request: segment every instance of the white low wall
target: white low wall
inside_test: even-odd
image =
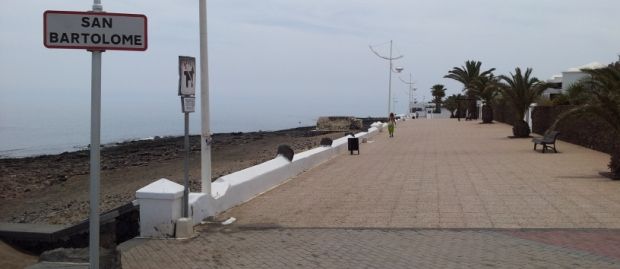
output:
[[[271,160],[221,177],[212,183],[212,192],[210,196],[204,193],[189,193],[189,212],[194,224],[198,224],[207,217],[216,215],[235,206],[243,203],[253,198],[322,163],[334,157],[347,151],[349,135],[341,138],[334,140],[331,147],[323,146],[308,150],[294,155],[292,162],[280,155]],[[368,131],[355,134],[361,140],[371,138],[383,130],[388,125],[381,123],[374,123]],[[152,218],[147,222],[143,222],[141,217],[141,230],[153,231],[152,227],[144,227],[156,223],[169,223],[177,219],[152,220]],[[156,234],[150,233],[142,236],[159,237],[170,237],[167,233]],[[151,205],[142,205],[151,201],[138,198],[141,208],[146,207],[151,209]],[[179,215],[180,216],[181,207],[178,205]],[[165,218],[166,216],[159,214],[158,216]],[[173,214],[169,216],[177,216]]]
[[[162,178],[140,189],[135,193],[140,205],[140,235],[144,237],[173,237],[174,235],[176,220],[182,216],[182,199],[184,186],[178,184],[167,179]]]

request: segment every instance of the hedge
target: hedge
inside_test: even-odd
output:
[[[614,132],[607,123],[593,116],[585,116],[581,115],[579,116],[571,117],[563,121],[557,126],[556,130],[561,132],[560,140],[590,148],[599,151],[607,153],[611,153],[612,149],[612,145],[616,142]],[[553,123],[559,114],[574,107],[569,105],[561,106],[539,106],[534,109],[532,113],[532,131],[539,134],[543,134]]]

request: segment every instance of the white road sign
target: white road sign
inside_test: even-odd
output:
[[[44,47],[51,48],[82,49],[95,50],[128,50],[143,51],[147,49],[147,19],[145,15],[135,14],[110,13],[62,11],[48,11],[44,11]]]
[[[190,113],[195,111],[195,97],[181,97],[182,101],[182,112],[185,113]]]
[[[184,96],[191,96],[195,95],[195,78],[196,72],[195,57],[179,56],[179,95]]]

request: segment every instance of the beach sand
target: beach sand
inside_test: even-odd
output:
[[[66,224],[76,223],[87,218],[89,211],[89,151],[84,151],[25,158],[0,159],[0,222]],[[101,210],[105,211],[128,203],[135,199],[135,191],[160,178],[166,178],[183,184],[183,136],[142,141],[126,142],[102,149],[101,194]],[[278,145],[286,144],[292,147],[296,153],[318,146],[322,137],[338,138],[343,136],[344,132],[317,132],[308,127],[270,132],[232,133],[214,135],[214,143],[212,147],[212,179],[255,165],[275,157]],[[191,191],[200,191],[200,151],[199,136],[192,136],[190,140],[191,147],[190,170]]]
[[[38,262],[38,256],[31,254],[26,253],[14,248],[11,246],[1,241],[0,242],[0,268],[25,268],[34,264]]]

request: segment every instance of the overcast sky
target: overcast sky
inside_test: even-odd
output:
[[[208,4],[209,57],[212,113],[215,125],[231,116],[249,113],[253,117],[261,117],[263,111],[281,110],[283,117],[305,117],[309,115],[385,115],[387,108],[388,63],[372,54],[367,45],[372,44],[383,54],[387,54],[389,40],[394,40],[395,53],[406,56],[394,64],[404,67],[403,79],[412,72],[418,100],[430,99],[430,86],[439,83],[446,85],[450,94],[459,92],[462,86],[442,77],[453,67],[462,65],[468,59],[483,61],[483,68],[497,67],[497,74],[505,74],[517,67],[533,67],[535,76],[545,79],[568,68],[596,61],[607,63],[616,60],[620,47],[620,0],[511,0],[428,1],[330,0],[295,1],[289,0],[210,0]],[[89,108],[90,76],[90,53],[78,50],[46,49],[43,45],[43,11],[48,10],[89,10],[93,2],[72,0],[1,0],[0,8],[0,121],[15,121],[39,107],[54,106],[58,112],[75,113]],[[154,111],[165,110],[178,114],[177,82],[178,55],[199,56],[198,1],[172,1],[150,0],[112,1],[102,0],[104,11],[146,14],[149,26],[149,49],[145,52],[108,51],[103,54],[103,91],[104,113],[146,113],[132,111],[130,107],[148,107]],[[394,75],[393,88],[399,112],[404,112],[407,100],[406,86]]]

